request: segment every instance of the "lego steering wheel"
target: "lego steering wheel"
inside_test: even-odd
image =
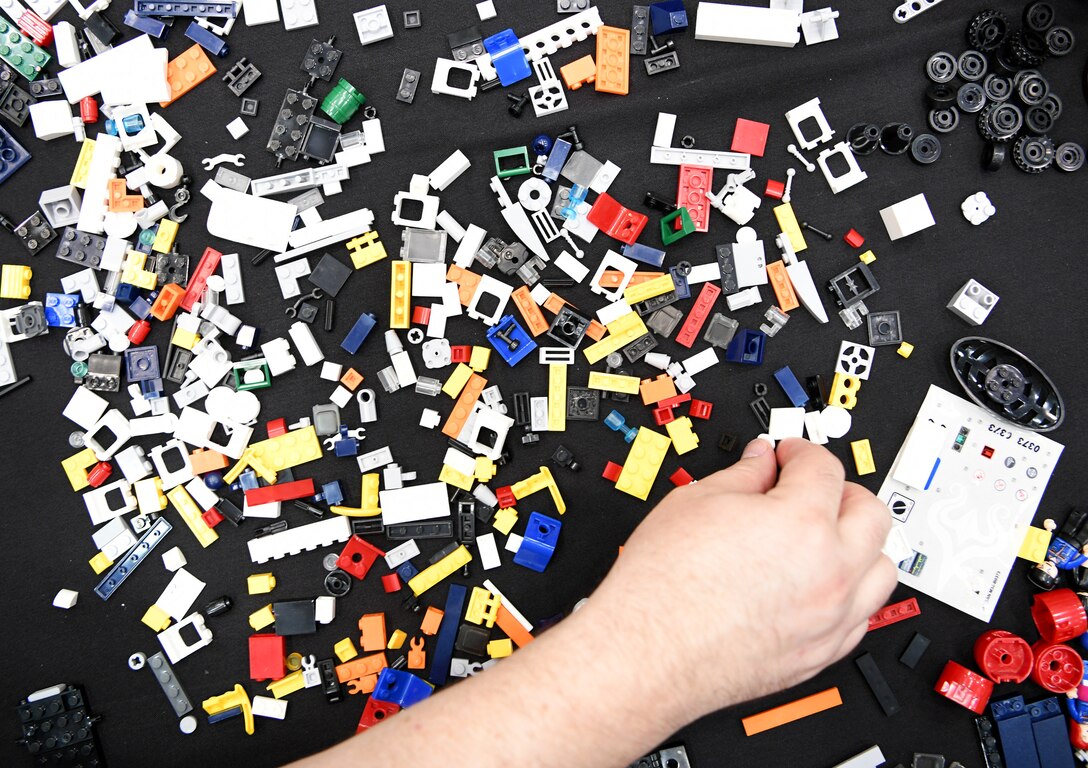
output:
[[[1051,431],[1061,425],[1065,415],[1064,402],[1050,378],[1029,359],[1015,349],[996,341],[981,337],[965,337],[954,343],[950,353],[950,362],[957,380],[972,401],[1015,425],[1039,432]]]

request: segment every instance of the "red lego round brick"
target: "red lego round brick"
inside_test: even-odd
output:
[[[785,184],[776,180],[768,179],[765,186],[764,195],[770,197],[777,199],[783,199],[785,192]]]
[[[616,482],[621,474],[623,467],[620,465],[610,461],[608,461],[602,474],[603,477],[611,482]]]
[[[112,465],[108,462],[98,462],[87,474],[88,485],[94,488],[100,487],[112,475]]]
[[[950,659],[938,679],[934,689],[940,695],[968,709],[976,714],[983,714],[993,689],[993,683],[989,680]]]
[[[1060,693],[1079,687],[1083,674],[1083,661],[1078,653],[1071,647],[1061,644],[1052,644],[1042,639],[1031,646],[1035,656],[1035,664],[1031,676],[1034,681],[1049,692]]]
[[[1042,638],[1049,643],[1061,643],[1079,636],[1088,631],[1088,616],[1078,596],[1071,589],[1063,588],[1035,595],[1031,610],[1033,620]]]
[[[683,468],[680,468],[670,476],[669,479],[675,486],[680,487],[694,482],[694,478]]]
[[[1014,682],[1021,683],[1030,675],[1033,665],[1034,659],[1030,645],[1022,638],[1004,630],[991,630],[980,636],[976,641],[974,648],[974,656],[977,664],[988,678],[996,683]]]
[[[398,574],[394,573],[382,575],[381,580],[383,588],[386,593],[391,593],[399,591],[402,585]]]

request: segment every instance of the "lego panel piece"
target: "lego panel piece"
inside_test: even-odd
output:
[[[817,163],[833,193],[837,194],[859,183],[867,178],[867,174],[859,167],[855,156],[848,142],[842,141],[824,150],[817,156]],[[828,163],[836,156],[840,157],[846,166],[846,171],[836,175]]]
[[[835,132],[830,126],[822,111],[820,99],[815,98],[786,112],[785,117],[799,145],[802,150],[810,150],[832,138]],[[806,135],[803,127],[814,126],[817,132],[813,135]]]
[[[988,411],[932,385],[911,429],[925,430],[918,425],[931,420],[955,430],[956,439],[946,436],[924,462],[934,467],[928,491],[896,480],[896,469],[908,446],[901,449],[877,496],[891,509],[893,525],[901,531],[914,554],[899,563],[899,579],[903,583],[984,621],[989,621],[1051,475],[1064,447],[1044,436],[1002,421],[998,426]],[[1025,482],[1026,471],[1034,477]],[[913,451],[915,441],[907,440]],[[982,474],[984,482],[974,480]]]
[[[920,193],[880,210],[880,215],[890,239],[895,240],[903,238],[935,225],[935,222],[924,194]]]

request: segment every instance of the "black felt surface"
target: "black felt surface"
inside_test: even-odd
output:
[[[265,73],[247,95],[261,100],[249,134],[235,143],[223,127],[237,115],[241,102],[214,78],[162,112],[185,139],[174,151],[199,186],[207,177],[198,160],[223,152],[245,152],[244,174],[257,177],[278,172],[263,147],[285,88],[306,85],[298,64],[309,39],[336,34],[345,54],[339,69],[380,111],[388,151],[352,172],[352,179],[321,209],[326,218],[363,206],[373,209],[385,247],[395,254],[400,235],[389,222],[393,195],[461,147],[474,167],[442,195],[443,205],[462,225],[474,222],[509,240],[487,182],[493,172],[491,153],[576,124],[590,154],[622,166],[612,196],[637,210],[646,189],[673,198],[677,169],[647,163],[657,111],[677,113],[677,139],[689,133],[703,149],[728,149],[735,117],[771,122],[767,155],[754,161],[757,189],[798,163],[784,149],[793,140],[782,114],[817,95],[839,138],[855,121],[923,123],[923,62],[933,50],[962,51],[966,23],[980,4],[949,2],[902,26],[892,23],[893,2],[841,3],[840,41],[790,50],[695,42],[692,31],[675,38],[683,69],[649,79],[635,58],[628,98],[582,90],[569,94],[570,111],[548,118],[510,118],[501,88],[468,102],[429,93],[433,59],[448,54],[444,35],[477,21],[471,1],[423,5],[421,29],[403,29],[404,2],[390,2],[395,38],[361,49],[347,3],[321,3],[321,27],[285,33],[280,24],[235,28],[219,73],[244,54]],[[974,331],[943,308],[951,295],[972,276],[1002,297],[982,332],[1027,352],[1061,387],[1070,412],[1054,437],[1068,446],[1040,510],[1054,516],[1080,500],[1084,450],[1083,211],[1087,174],[1028,176],[1010,168],[993,175],[980,170],[981,140],[970,124],[942,139],[943,157],[931,168],[880,154],[860,160],[869,180],[835,197],[818,173],[798,172],[792,193],[797,214],[837,236],[830,244],[812,237],[805,256],[819,285],[856,261],[856,253],[838,238],[854,226],[879,257],[873,268],[883,288],[869,308],[901,310],[906,338],[917,346],[909,362],[881,347],[873,377],[864,385],[849,439],[870,438],[878,471],[861,482],[876,490],[931,382],[955,390],[946,362],[950,344]],[[127,669],[129,653],[158,651],[158,641],[139,619],[170,579],[156,554],[105,604],[93,593],[91,529],[81,500],[71,492],[59,467],[73,425],[58,415],[73,390],[59,332],[11,347],[17,369],[35,381],[2,401],[4,525],[0,611],[6,662],[0,689],[9,708],[28,692],[62,680],[84,684],[111,765],[275,765],[317,750],[353,734],[363,697],[330,707],[316,689],[291,695],[287,721],[260,720],[252,738],[234,720],[184,736],[151,674]],[[970,715],[930,691],[945,659],[967,663],[983,624],[923,596],[921,617],[874,633],[851,657],[798,689],[708,717],[679,734],[696,766],[831,765],[877,742],[894,761],[908,762],[912,751],[941,752],[971,767],[979,761]],[[617,492],[598,475],[607,460],[623,462],[627,446],[600,423],[571,422],[565,434],[544,434],[538,447],[516,446],[493,486],[532,474],[562,442],[586,468],[579,474],[554,468],[568,504],[559,549],[542,576],[509,563],[488,575],[532,621],[565,612],[604,577],[620,545],[650,507]],[[181,546],[193,574],[209,583],[198,604],[224,593],[235,597],[234,612],[209,621],[215,642],[175,667],[194,703],[243,683],[253,695],[264,691],[247,680],[247,615],[268,599],[245,594],[245,575],[270,569],[279,581],[273,600],[321,594],[323,550],[256,567],[247,560],[246,532],[221,525],[221,540],[203,551],[170,509],[175,529],[160,550]],[[787,363],[800,376],[831,372],[841,339],[865,340],[833,319],[823,327],[799,310],[768,348],[763,368],[721,365],[701,375],[694,395],[715,402],[712,421],[695,425],[704,446],[681,460],[669,455],[650,502],[667,492],[667,476],[681,465],[697,477],[729,464],[759,429],[747,406],[757,381],[769,384],[771,406],[787,405],[770,372]],[[398,462],[427,482],[438,472],[445,440],[416,426],[425,406],[448,413],[451,401],[403,392],[378,395],[379,422],[368,427],[365,450],[390,445]],[[255,250],[205,236],[206,201],[196,194],[178,241],[195,260],[206,246],[241,252],[248,302],[235,310],[267,339],[284,335],[289,325],[270,265],[250,266]],[[376,371],[389,363],[380,338],[373,338],[351,359],[337,345],[360,311],[369,310],[387,323],[389,265],[385,262],[352,275],[337,301],[336,330],[315,332],[328,358],[358,368],[377,389]],[[29,127],[14,131],[35,157],[0,189],[0,208],[17,220],[32,212],[41,189],[66,184],[79,147],[71,139],[37,142]],[[288,649],[326,658],[364,612],[387,611],[387,626],[415,631],[420,621],[379,589],[381,567],[339,603],[337,620],[313,636],[290,638]],[[1080,49],[1041,68],[1066,106],[1054,138],[1085,142],[1086,109],[1081,90],[1088,14],[1083,3],[1055,0],[1059,18],[1081,37]],[[738,717],[833,685],[841,687],[844,706],[798,724],[746,739]],[[261,420],[304,417],[333,387],[301,367],[261,394]],[[938,225],[892,245],[877,210],[924,191]],[[550,4],[498,0],[500,18],[480,25],[487,34],[512,26],[524,35],[557,19]],[[1011,579],[992,623],[1033,638],[1022,563]],[[495,355],[487,374],[511,403],[515,390],[546,394],[547,374],[531,360],[510,371]],[[74,270],[48,253],[32,260],[5,234],[2,261],[32,264],[36,300]],[[713,244],[731,241],[735,226],[715,213],[709,236],[692,236],[670,249],[667,263],[713,261]],[[870,651],[903,707],[896,717],[885,718],[851,660],[864,650]],[[357,471],[352,460],[328,458],[296,474],[343,481],[350,503],[357,502]],[[988,192],[999,213],[978,229],[962,219],[959,202],[980,189]],[[914,671],[897,661],[916,630],[934,641]],[[412,106],[393,100],[405,66],[425,72]],[[460,317],[448,326],[452,342],[483,344],[484,327]],[[30,764],[12,744],[18,728],[11,709],[0,764]],[[776,230],[769,199],[752,222],[771,248]],[[601,2],[605,23],[628,26],[630,3]],[[67,613],[49,606],[61,586],[80,590],[80,603]],[[588,41],[552,56],[554,69],[595,50]],[[707,631],[700,616],[674,615],[677,635]],[[601,302],[584,288],[563,292],[573,303],[595,310]],[[630,423],[651,424],[649,410],[631,403],[620,408]],[[736,452],[724,454],[715,445],[724,430],[740,436]],[[613,244],[601,234],[586,252],[590,266]],[[167,43],[173,55],[189,45],[178,22]],[[735,313],[744,327],[758,327],[763,308]],[[702,576],[713,588],[743,592],[742,583],[715,584],[714,572]],[[549,512],[551,502],[533,497],[520,509]],[[588,369],[580,355],[569,383],[583,383]],[[148,342],[165,346],[168,330],[158,324]],[[731,545],[787,549],[784,542],[755,541]],[[532,701],[563,690],[525,692],[527,718]],[[689,353],[668,340],[658,350],[681,357]],[[831,448],[852,467],[846,440]],[[657,243],[655,214],[642,241]],[[118,25],[124,9],[119,1],[106,15]],[[1020,3],[994,3],[1016,19]],[[302,512],[285,511],[292,525],[306,522]],[[358,425],[354,404],[344,410],[350,426]],[[444,587],[423,600],[442,605]],[[442,543],[422,542],[424,559]],[[646,610],[670,610],[647,597]],[[128,413],[127,397],[109,399]],[[579,685],[573,668],[564,684]],[[466,755],[451,764],[480,763]]]

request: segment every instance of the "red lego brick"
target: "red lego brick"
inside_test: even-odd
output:
[[[360,733],[376,725],[400,711],[400,707],[396,703],[381,701],[372,697],[368,699],[358,724],[356,733]]]
[[[711,209],[706,195],[712,192],[713,174],[713,167],[681,164],[679,168],[679,177],[677,195],[677,206],[686,207],[697,232],[707,232],[709,227],[709,214]],[[677,218],[677,224],[682,223]]]
[[[868,627],[869,631],[920,615],[920,608],[915,597],[910,599],[886,606],[878,611],[869,618]]]
[[[613,483],[617,481],[623,469],[622,465],[617,464],[611,461],[608,461],[602,474],[603,477]]]
[[[763,157],[771,125],[765,123],[738,118],[736,122],[730,151],[750,154],[757,157]]]
[[[785,192],[785,184],[776,180],[768,179],[765,186],[764,195],[770,197],[777,199],[783,199]]]
[[[186,311],[191,311],[192,307],[201,297],[204,291],[208,277],[212,275],[219,264],[222,254],[213,248],[207,247],[190,277],[181,304],[181,308]]]
[[[854,248],[860,248],[866,240],[859,232],[852,228],[844,235],[844,241]]]
[[[266,633],[250,635],[249,643],[250,678],[256,681],[277,680],[285,676],[286,672],[285,660],[286,656],[285,645],[285,637]]]
[[[627,208],[606,193],[601,193],[587,214],[587,220],[599,229],[615,239],[628,244],[634,244],[648,222],[647,216]]]
[[[88,483],[91,487],[96,488],[100,487],[112,475],[112,465],[108,462],[98,462],[87,474]]]
[[[694,482],[694,478],[683,468],[679,468],[668,478],[677,488]]]
[[[52,44],[54,35],[52,25],[44,20],[33,11],[28,9],[23,12],[17,21],[17,25],[23,33],[41,47],[47,47]]]
[[[268,422],[267,421],[266,427],[267,437],[270,439],[284,434],[288,431],[285,418],[279,418]]]
[[[425,306],[415,305],[412,309],[411,323],[419,325],[427,325],[429,322],[431,311],[430,307]]]
[[[672,407],[658,406],[653,409],[652,413],[656,425],[662,426],[675,420],[675,415]]]
[[[399,591],[403,585],[397,573],[391,573],[382,576],[381,579],[383,588],[386,593],[391,593]]]
[[[713,403],[696,399],[692,399],[689,408],[689,417],[706,420],[710,420],[713,407]]]
[[[455,345],[451,347],[451,362],[455,364],[460,363],[468,363],[471,356],[471,346],[467,345]]]
[[[692,400],[692,396],[688,393],[683,393],[661,400],[656,404],[660,407],[664,407],[673,408],[683,404]]]
[[[721,292],[721,288],[710,282],[706,282],[703,287],[676,337],[676,342],[687,348],[691,348],[698,337],[704,324],[710,313],[711,309]]]
[[[246,503],[251,506],[277,502],[289,501],[315,495],[316,491],[312,477],[300,480],[245,490]]]
[[[348,541],[337,560],[337,567],[347,572],[357,579],[362,580],[377,559],[384,556],[385,552],[373,546],[357,535],[353,535]]]
[[[145,320],[140,320],[133,324],[126,334],[126,336],[133,345],[140,345],[147,337],[151,329],[150,323]]]
[[[507,508],[516,506],[516,498],[510,486],[504,486],[495,490],[495,492],[498,502],[500,508]]]
[[[210,528],[214,528],[226,518],[214,507],[213,507],[201,514],[203,520]]]

